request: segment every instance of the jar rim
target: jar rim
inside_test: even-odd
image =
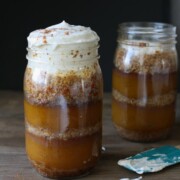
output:
[[[128,41],[139,41],[139,40],[143,42],[145,41],[151,43],[157,43],[163,45],[172,44],[176,44],[176,36],[177,38],[176,30],[176,26],[172,25],[172,24],[157,22],[126,22],[119,24],[118,31],[119,35],[118,38],[118,42],[127,40]]]
[[[176,26],[172,25],[172,24],[157,22],[126,22],[119,24],[118,29],[119,32],[124,32],[130,34],[155,34],[164,33],[169,34],[176,35]]]

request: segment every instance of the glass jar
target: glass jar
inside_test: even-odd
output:
[[[119,29],[118,45],[116,50],[114,63],[112,89],[112,118],[115,126],[120,134],[126,139],[134,141],[143,141],[145,142],[159,140],[167,137],[171,130],[175,120],[175,106],[177,86],[177,54],[175,45],[176,43],[176,28],[169,24],[159,23],[137,22],[133,23],[124,23],[120,24]]]
[[[96,42],[69,44],[65,44],[61,45],[56,48],[56,53],[47,51],[44,47],[42,51],[37,51],[32,48],[28,48],[28,52],[27,56],[28,62],[24,78],[24,93],[25,97],[24,102],[26,133],[26,149],[28,157],[36,169],[43,175],[52,178],[65,178],[79,176],[87,173],[96,165],[101,153],[102,129],[102,105],[103,87],[101,70],[98,61],[98,42]]]

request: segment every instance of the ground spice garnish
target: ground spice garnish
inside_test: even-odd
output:
[[[45,33],[47,34],[51,32],[51,30],[45,29],[44,32]]]
[[[78,49],[77,51],[75,51],[74,55],[73,53],[73,58],[77,57],[77,56],[79,53]]]
[[[142,42],[140,42],[139,45],[139,47],[146,47],[148,45],[146,43]]]
[[[43,43],[46,44],[47,44],[46,36],[43,36]]]
[[[69,35],[69,32],[67,31],[63,34],[68,35]]]
[[[38,54],[37,53],[33,53],[33,57],[36,57]]]

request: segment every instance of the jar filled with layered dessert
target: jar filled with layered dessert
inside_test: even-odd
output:
[[[99,38],[96,33],[87,27],[70,25],[64,21],[61,23],[47,28],[34,31],[28,36],[28,52],[27,56],[28,62],[24,77],[24,100],[26,140],[26,150],[29,160],[40,174],[52,178],[65,178],[81,176],[88,173],[97,163],[100,157],[101,152],[102,130],[102,102],[103,90],[102,75],[99,63],[98,46]]]
[[[176,43],[176,29],[173,25],[161,23],[155,23],[141,22],[133,23],[122,23],[119,27],[119,31],[118,44],[116,50],[114,63],[112,89],[112,117],[114,124],[121,136],[129,140],[146,142],[159,140],[167,137],[171,132],[175,119],[175,109],[177,85],[177,53],[175,45]]]

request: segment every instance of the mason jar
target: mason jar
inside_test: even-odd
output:
[[[98,61],[99,57],[98,52],[98,43],[99,39],[96,33],[89,28],[78,26],[74,26],[63,22],[59,24],[45,29],[32,32],[28,38],[28,52],[27,56],[28,62],[25,73],[24,80],[24,108],[25,112],[26,142],[26,150],[29,159],[38,172],[44,176],[52,178],[64,178],[80,176],[86,174],[96,165],[101,153],[102,129],[102,100],[103,92],[102,73]]]
[[[167,137],[171,131],[175,120],[175,110],[177,86],[177,71],[178,67],[177,62],[177,53],[175,45],[176,43],[176,28],[172,25],[163,23],[137,22],[131,22],[127,23],[123,23],[119,25],[119,31],[118,42],[115,55],[112,85],[112,117],[114,124],[121,136],[129,140],[136,141],[142,141],[146,142],[159,140]]]

